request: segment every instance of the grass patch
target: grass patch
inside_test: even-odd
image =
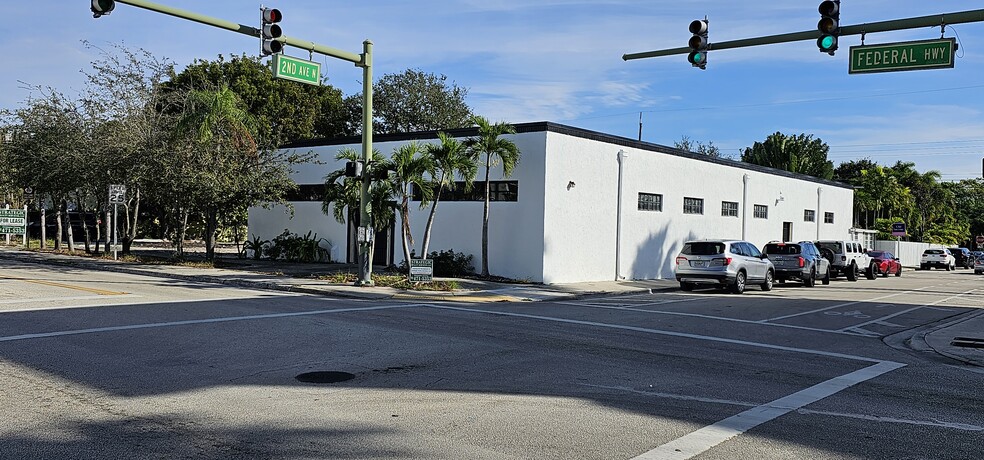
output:
[[[398,289],[428,291],[452,291],[460,288],[458,281],[448,280],[449,281],[440,280],[427,283],[413,283],[409,282],[407,276],[402,274],[382,273],[373,273],[372,279],[375,286],[396,288]],[[314,276],[315,279],[326,281],[337,284],[354,284],[358,279],[358,274],[350,272],[336,272],[336,273]]]

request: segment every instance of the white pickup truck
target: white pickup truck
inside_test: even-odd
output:
[[[840,240],[822,240],[814,242],[820,250],[822,255],[830,261],[831,276],[835,277],[843,273],[851,281],[856,281],[860,273],[864,273],[866,278],[875,280],[876,270],[869,256],[859,242]]]

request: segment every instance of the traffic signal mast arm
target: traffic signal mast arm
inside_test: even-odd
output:
[[[984,9],[885,21],[849,26],[841,26],[839,36],[845,36],[928,27],[976,22],[984,22]],[[707,51],[747,47],[807,40],[816,41],[820,33],[814,28],[813,30],[715,43],[708,43]],[[688,54],[693,50],[689,47],[675,48],[628,54],[623,55],[623,60],[630,60],[684,54]]]
[[[116,2],[142,8],[161,13],[236,32],[258,38],[261,37],[262,31],[258,28],[227,21],[172,7],[142,0],[116,0]],[[366,65],[364,55],[344,51],[307,41],[286,36],[282,36],[276,40],[288,45],[351,62],[360,67]]]

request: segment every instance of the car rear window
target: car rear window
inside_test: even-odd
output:
[[[880,251],[870,251],[867,253],[870,257],[877,258],[883,258],[885,254],[884,252]]]
[[[683,248],[682,253],[688,255],[712,255],[723,254],[725,251],[725,244],[721,242],[692,242],[690,243],[686,243]]]
[[[797,254],[801,253],[801,247],[797,244],[767,244],[764,249],[765,254],[775,254],[779,255],[792,254]]]
[[[830,250],[833,254],[841,254],[841,245],[836,242],[820,242],[816,245],[821,249],[826,249]]]
[[[924,254],[943,254],[943,251],[941,250],[935,249],[929,249],[931,250],[926,250],[925,249]]]

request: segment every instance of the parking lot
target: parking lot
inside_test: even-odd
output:
[[[882,337],[984,307],[984,279],[969,272],[911,271],[898,278],[834,282],[808,289],[791,282],[765,293],[753,288],[740,296],[707,289],[536,302],[466,303],[339,299],[278,293],[131,275],[5,266],[0,304],[0,378],[7,415],[0,423],[1,457],[292,458],[586,458],[979,458],[984,417],[979,394],[966,391],[979,385],[980,375],[883,344]],[[297,377],[319,372],[340,382],[304,383]]]

